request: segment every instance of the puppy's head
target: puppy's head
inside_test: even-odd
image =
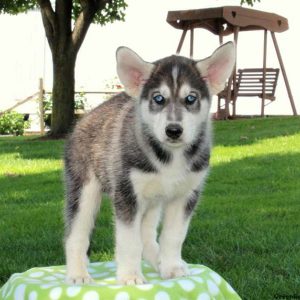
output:
[[[172,147],[176,147],[189,144],[193,142],[198,134],[202,123],[208,120],[212,94],[217,94],[224,88],[227,78],[231,75],[235,60],[235,47],[233,43],[228,43],[218,48],[210,57],[197,61],[179,56],[173,56],[167,57],[153,63],[146,62],[134,52],[128,48],[122,47],[117,50],[117,71],[120,79],[123,84],[128,95],[136,99],[139,104],[140,119],[142,123],[146,125],[157,140],[166,145]]]

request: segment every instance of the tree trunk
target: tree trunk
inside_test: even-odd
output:
[[[53,63],[53,85],[52,96],[53,104],[52,108],[51,129],[50,136],[57,137],[63,136],[71,130],[74,122],[74,98],[75,80],[74,76],[75,70],[75,65],[77,54],[89,27],[97,11],[105,7],[107,1],[100,0],[88,1],[78,1],[83,8],[75,22],[73,32],[72,29],[72,14],[73,0],[55,0],[55,10],[53,10],[50,0],[37,0],[40,6],[44,26],[48,42],[51,50]]]
[[[56,137],[63,136],[69,132],[73,125],[74,121],[74,97],[75,81],[74,74],[75,68],[76,54],[69,54],[69,55],[62,53],[53,54],[53,84],[52,97],[53,103],[51,124],[51,130],[50,135]]]

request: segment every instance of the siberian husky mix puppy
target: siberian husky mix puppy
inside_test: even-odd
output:
[[[181,251],[193,210],[197,203],[208,170],[211,146],[210,115],[211,97],[222,90],[233,69],[235,61],[235,48],[233,43],[228,43],[218,48],[209,58],[198,61],[179,56],[171,56],[152,63],[145,62],[133,51],[125,47],[118,48],[116,55],[118,75],[125,88],[125,92],[115,96],[89,113],[77,124],[66,145],[65,156],[66,206],[66,226],[65,245],[67,268],[67,282],[75,284],[90,283],[92,280],[87,270],[89,241],[101,200],[101,194],[106,193],[111,196],[115,213],[117,278],[119,283],[127,285],[145,283],[141,268],[142,257],[148,261],[160,274],[163,279],[188,275],[188,269],[181,256]],[[158,244],[156,228],[162,218],[162,229]]]

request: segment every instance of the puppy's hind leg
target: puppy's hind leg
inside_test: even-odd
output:
[[[87,267],[88,260],[87,253],[89,246],[91,233],[94,226],[95,218],[100,206],[101,198],[101,192],[100,184],[93,173],[82,185],[79,189],[73,186],[78,182],[70,180],[67,193],[68,201],[66,215],[66,235],[65,246],[67,266],[67,282],[71,284],[83,284],[93,282],[88,272]]]
[[[116,191],[114,201],[116,217],[116,251],[115,253],[117,265],[117,278],[119,283],[127,285],[140,284],[145,282],[142,272],[141,265],[142,251],[141,226],[142,212],[138,205],[132,186],[125,181],[125,184],[120,184],[121,189]]]

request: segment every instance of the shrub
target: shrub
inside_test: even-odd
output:
[[[87,99],[84,92],[79,92],[81,93],[76,93],[75,96],[75,100],[74,98],[75,104],[75,110],[79,110],[80,109],[84,110],[87,103]]]
[[[25,121],[24,119],[24,115],[16,112],[7,112],[0,116],[0,134],[6,135],[9,134],[19,135],[23,135],[25,129],[29,128],[30,124],[29,121]]]
[[[84,92],[79,92],[81,93],[76,93],[74,97],[74,109],[77,110],[82,109],[83,111],[87,103],[87,100]],[[43,101],[44,111],[52,111],[52,94],[49,94],[45,96]]]

